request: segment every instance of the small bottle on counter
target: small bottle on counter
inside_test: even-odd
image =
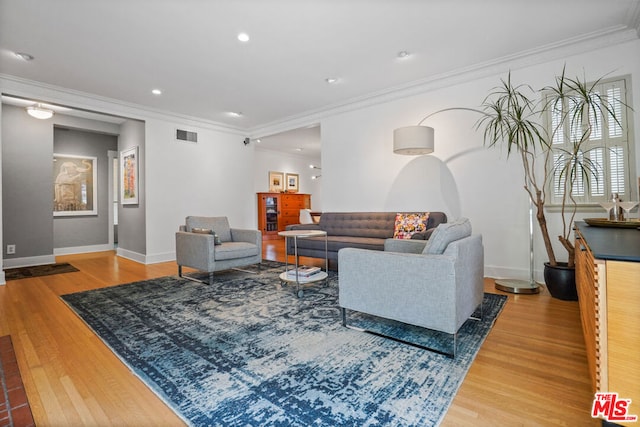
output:
[[[613,193],[611,197],[611,202],[615,204],[614,205],[610,213],[610,220],[613,221],[624,221],[624,212],[621,206],[620,207],[620,202],[622,201],[619,197],[618,193]]]

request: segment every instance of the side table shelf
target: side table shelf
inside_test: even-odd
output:
[[[288,252],[285,256],[285,271],[279,275],[280,279],[283,283],[296,283],[296,289],[295,293],[299,299],[304,295],[304,291],[301,287],[301,285],[318,282],[328,279],[328,259],[327,255],[328,243],[327,234],[325,231],[315,230],[289,230],[280,232],[279,231],[278,235],[285,237],[285,248],[288,248],[288,238],[294,238],[294,266],[296,273],[298,272],[299,267],[299,258],[297,250],[297,238],[325,237],[325,270],[308,277],[301,277],[297,274],[293,277],[288,274],[289,269],[288,256]]]

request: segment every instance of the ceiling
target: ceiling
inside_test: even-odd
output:
[[[203,120],[248,132],[312,115],[443,77],[526,55],[618,33],[640,32],[640,0],[207,0],[0,0],[0,73],[4,77],[37,82],[116,100],[141,108]],[[17,51],[34,56],[27,62],[14,56]],[[243,31],[251,37],[248,42],[239,41],[237,37]],[[152,95],[152,89],[161,89],[162,95]]]

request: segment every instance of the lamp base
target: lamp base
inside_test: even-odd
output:
[[[495,288],[502,291],[517,294],[536,294],[540,292],[540,287],[537,283],[524,280],[514,279],[496,279],[495,282]]]

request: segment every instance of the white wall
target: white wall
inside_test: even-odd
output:
[[[285,173],[295,173],[299,175],[299,193],[311,194],[311,209],[315,211],[323,211],[322,198],[322,178],[313,181],[311,177],[315,175],[322,174],[323,170],[312,169],[308,168],[310,164],[321,166],[320,159],[307,156],[299,156],[292,154],[286,154],[271,150],[256,148],[255,152],[254,183],[254,195],[258,192],[269,192],[269,171],[277,171]]]
[[[175,233],[188,215],[227,216],[232,227],[245,228],[257,228],[257,206],[254,188],[254,147],[244,145],[243,138],[238,134],[218,131],[199,126],[190,125],[185,128],[198,133],[198,144],[175,140],[175,130],[180,124],[164,120],[150,119],[146,121],[146,197],[147,263],[175,259]]]
[[[395,128],[417,124],[424,116],[444,108],[455,107],[478,108],[486,96],[508,72],[506,67],[502,73],[368,107],[333,115],[322,120],[323,205],[324,211],[339,210],[370,211],[442,210],[451,218],[463,216],[470,218],[475,232],[483,234],[485,249],[485,274],[495,277],[505,276],[527,279],[529,274],[528,199],[523,187],[522,167],[517,156],[506,160],[506,153],[483,147],[482,133],[473,130],[479,115],[466,111],[449,111],[434,115],[423,124],[435,127],[435,152],[430,156],[411,157],[392,154],[392,133]],[[512,79],[540,89],[553,83],[554,76],[560,73],[565,63],[569,74],[578,74],[592,80],[607,74],[611,76],[631,75],[636,109],[635,118],[636,170],[640,171],[638,136],[640,127],[640,41],[635,41],[546,63],[523,67],[512,71]],[[542,263],[547,260],[536,223],[534,230],[536,246],[536,278],[541,279]],[[557,213],[548,216],[552,237],[559,233],[561,225]],[[559,259],[566,258],[565,252],[558,248]]]

